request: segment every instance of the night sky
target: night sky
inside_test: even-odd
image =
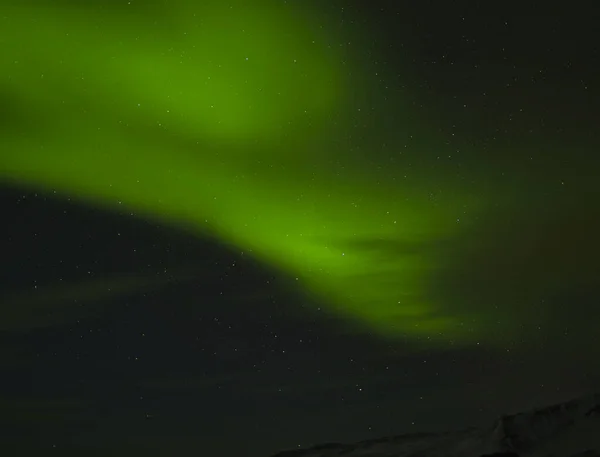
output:
[[[211,0],[4,0],[0,13],[0,347],[0,445],[15,455],[169,456],[266,457],[278,451],[334,441],[351,441],[425,430],[444,430],[483,424],[497,416],[600,390],[600,264],[600,8],[510,6],[498,2]]]

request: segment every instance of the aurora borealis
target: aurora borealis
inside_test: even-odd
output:
[[[378,390],[406,406],[407,416],[388,415],[408,426],[431,385],[438,402],[427,407],[434,411],[449,403],[455,375],[466,398],[475,390],[483,399],[499,385],[539,385],[544,372],[555,373],[545,384],[580,391],[585,382],[560,378],[576,366],[593,379],[600,346],[596,337],[600,211],[598,202],[599,146],[598,51],[585,18],[549,11],[510,11],[495,7],[418,6],[378,0],[374,2],[130,0],[7,0],[0,11],[0,183],[6,208],[0,315],[0,349],[8,354],[29,334],[38,345],[80,333],[65,357],[86,352],[76,346],[94,333],[97,360],[107,361],[101,373],[129,373],[120,360],[150,360],[145,369],[131,368],[132,402],[177,418],[184,407],[168,412],[139,386],[203,386],[211,414],[233,417],[229,396],[254,409],[242,386],[300,405],[315,403],[322,430],[350,397],[369,410],[364,421],[381,416]],[[135,320],[136,339],[154,319],[177,328],[146,351],[97,336],[102,318],[111,332]],[[54,354],[36,350],[23,366],[54,365]],[[286,407],[276,407],[265,417],[294,416]],[[314,400],[335,390],[333,404]],[[104,377],[95,373],[91,385],[102,386]],[[498,404],[517,398],[498,393]],[[34,380],[51,376],[40,367]],[[444,370],[447,359],[462,366]]]
[[[436,262],[416,247],[453,236],[463,207],[476,212],[485,202],[448,183],[453,195],[434,206],[424,188],[432,178],[416,175],[409,184],[383,167],[347,153],[343,145],[332,144],[326,121],[342,110],[355,87],[344,71],[341,54],[326,43],[343,37],[329,37],[314,18],[303,18],[294,8],[270,3],[248,7],[244,2],[196,7],[184,4],[164,10],[158,1],[139,25],[132,28],[127,18],[141,14],[133,7],[65,11],[60,9],[32,14],[32,6],[15,7],[6,14],[3,40],[15,54],[4,58],[2,86],[21,96],[19,112],[37,125],[35,135],[22,135],[18,129],[3,135],[2,177],[22,184],[42,187],[107,207],[149,215],[203,234],[213,231],[219,238],[276,266],[324,296],[336,310],[374,326],[381,332],[460,338],[457,322],[465,317],[448,314],[424,292],[424,277]],[[411,246],[408,253],[393,257],[368,244]],[[159,17],[164,24],[159,28],[152,22]]]

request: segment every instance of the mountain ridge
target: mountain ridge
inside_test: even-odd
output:
[[[324,443],[310,448],[281,451],[271,457],[600,457],[600,393],[594,393],[567,401],[513,414],[502,415],[485,428],[472,427],[457,431],[441,432],[423,432],[384,437],[360,441],[355,443]]]

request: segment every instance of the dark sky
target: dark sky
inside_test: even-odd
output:
[[[355,242],[355,249],[375,249],[383,256],[401,256],[419,248],[437,261],[424,283],[428,298],[443,305],[443,313],[482,319],[490,338],[442,338],[431,345],[410,336],[378,333],[358,319],[349,323],[329,299],[304,286],[283,263],[269,262],[218,231],[209,236],[170,222],[76,197],[72,187],[55,192],[50,183],[11,176],[13,160],[0,163],[2,224],[0,245],[0,442],[20,455],[133,455],[188,455],[265,457],[280,450],[330,441],[351,441],[422,430],[450,429],[479,424],[498,415],[584,394],[600,388],[600,343],[596,327],[599,316],[600,150],[600,37],[597,30],[600,11],[571,6],[527,8],[488,2],[405,2],[375,1],[302,5],[308,15],[345,41],[329,43],[347,70],[352,85],[341,105],[347,108],[334,120],[320,120],[319,141],[335,144],[369,175],[372,166],[423,179],[414,184],[435,203],[454,193],[485,196],[486,209],[467,221],[470,228],[414,246],[396,243]],[[39,120],[53,117],[51,111],[28,112],[27,79],[19,92],[2,79],[0,99],[0,155],[26,155],[12,139],[15,131],[24,139],[38,135]],[[156,1],[128,16],[113,1],[114,15],[135,23],[154,20]],[[9,11],[6,17],[43,17],[44,0],[34,0],[28,9]],[[78,2],[62,1],[56,15],[96,14]],[[178,149],[190,139],[180,135],[155,135],[155,141]],[[9,32],[0,35],[14,56],[22,52]],[[364,185],[358,170],[348,185],[360,194]],[[87,133],[78,132],[76,142],[85,146]],[[508,323],[493,328],[496,320]]]

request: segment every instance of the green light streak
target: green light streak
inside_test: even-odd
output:
[[[424,190],[435,177],[411,176],[411,181],[330,145],[327,119],[341,109],[352,91],[347,69],[332,50],[335,37],[328,37],[315,20],[277,2],[252,2],[252,9],[241,1],[198,5],[181,2],[175,7],[141,10],[135,13],[97,8],[72,9],[7,6],[0,27],[0,91],[3,96],[17,101],[7,105],[12,125],[1,123],[0,176],[4,181],[49,189],[107,208],[130,211],[204,234],[209,232],[298,278],[300,285],[317,294],[336,311],[383,335],[468,340],[479,332],[464,332],[459,325],[464,316],[450,314],[429,297],[426,280],[437,266],[431,248],[459,231],[455,216],[467,201],[472,212],[482,206],[480,201],[465,198],[458,189],[441,204],[433,204]]]

